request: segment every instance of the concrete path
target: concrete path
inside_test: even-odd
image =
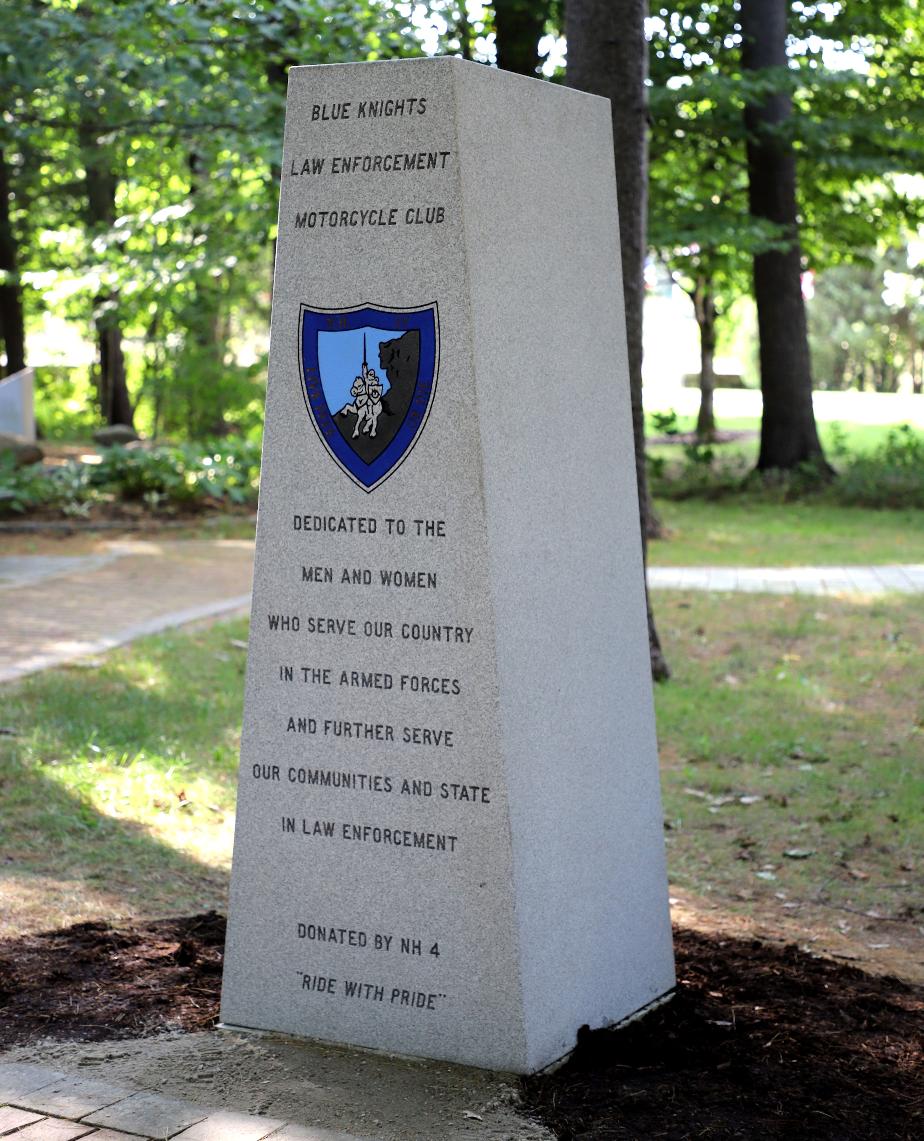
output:
[[[91,555],[45,555],[0,557],[0,683],[89,655],[95,655],[144,635],[204,618],[248,612],[254,548],[253,540],[150,540],[112,541]],[[760,592],[855,596],[924,592],[924,564],[879,566],[835,566],[768,568],[704,567],[649,567],[649,582],[653,589]]]
[[[98,654],[135,638],[199,619],[248,611],[250,600],[254,543],[250,540],[138,540],[107,543],[102,552],[84,556],[13,556],[0,559],[0,683],[88,655]]]
[[[911,565],[787,567],[779,568],[691,567],[649,567],[649,584],[652,589],[673,589],[718,592],[728,591],[823,595],[880,595],[891,592],[908,593],[924,593],[924,564]]]

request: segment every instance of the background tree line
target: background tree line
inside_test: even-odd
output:
[[[269,302],[286,72],[292,64],[421,54],[421,30],[432,29],[430,45],[534,76],[550,70],[544,51],[567,33],[570,64],[550,77],[610,95],[614,101],[622,215],[641,236],[624,235],[626,277],[636,279],[646,253],[656,253],[691,298],[700,330],[703,399],[699,428],[704,439],[714,431],[711,403],[717,338],[733,300],[755,292],[755,263],[766,424],[761,467],[789,467],[821,454],[811,422],[812,363],[819,385],[894,389],[903,373],[920,389],[924,367],[920,268],[908,268],[907,241],[920,223],[921,110],[922,13],[911,0],[885,0],[875,5],[810,4],[783,0],[681,0],[650,12],[641,0],[499,0],[493,5],[436,0],[427,5],[313,0],[205,0],[169,6],[157,0],[11,0],[0,54],[0,321],[7,373],[26,364],[25,331],[48,309],[76,324],[95,345],[94,415],[159,434],[196,437],[259,426],[264,361],[240,348],[261,338]],[[811,355],[795,280],[807,268],[816,273],[817,293],[810,310]],[[641,286],[627,294],[634,374],[640,366]],[[634,119],[632,143],[619,134]],[[65,378],[46,375],[42,383],[65,385]]]

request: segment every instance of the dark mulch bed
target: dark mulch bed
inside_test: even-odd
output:
[[[27,1044],[43,1038],[64,1041],[88,1041],[149,1036],[168,1030],[202,1030],[216,1022],[225,932],[225,917],[214,912],[116,929],[104,922],[88,922],[53,932],[0,941],[0,1049]]]
[[[810,955],[791,945],[780,949],[755,940],[722,939],[688,931],[675,931],[678,989],[673,1001],[623,1030],[586,1033],[569,1063],[554,1074],[525,1081],[527,1109],[565,1141],[607,1141],[611,1139],[762,1138],[861,1141],[924,1138],[924,990],[891,978],[878,977]]]
[[[583,1034],[572,1060],[556,1073],[523,1081],[525,1108],[565,1141],[606,1141],[610,1139],[771,1138],[861,1141],[924,1137],[924,991],[890,978],[881,978],[804,953],[797,948],[676,931],[679,989],[672,1002],[623,1030]],[[141,1037],[167,1030],[200,1030],[214,1025],[217,1013],[225,919],[210,913],[116,929],[104,923],[86,923],[61,931],[0,942],[0,1049],[44,1039],[77,1041]]]

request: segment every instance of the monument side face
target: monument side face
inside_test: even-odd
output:
[[[226,1023],[510,1070],[525,1066],[507,807],[499,746],[498,706],[463,245],[453,88],[446,60],[301,68],[290,72],[252,616],[222,1018]]]
[[[603,101],[456,60],[438,59],[295,69],[290,73],[256,563],[222,1015],[224,1023],[529,1073],[568,1052],[580,1024],[603,1025],[635,1012],[671,987],[672,972],[627,381],[608,107]]]
[[[572,1046],[577,1025],[597,1027],[628,1017],[672,989],[674,977],[632,430],[610,107],[608,101],[510,74],[469,67],[457,70],[460,163],[498,662],[502,733],[511,818],[529,1061],[531,1070],[551,1063]],[[489,136],[478,125],[486,112],[493,125]]]

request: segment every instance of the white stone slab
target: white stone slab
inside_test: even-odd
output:
[[[28,441],[35,441],[36,431],[34,412],[34,369],[26,368],[0,380],[0,433],[18,435]]]
[[[140,1091],[104,1108],[84,1115],[87,1124],[135,1135],[168,1139],[208,1116],[209,1110],[187,1101],[173,1098],[152,1091]]]
[[[30,1063],[0,1063],[0,1104],[8,1102],[14,1105],[25,1105],[27,1108],[29,1103],[23,1100],[31,1092],[64,1079],[64,1074],[49,1067]]]
[[[13,1133],[26,1125],[39,1121],[43,1115],[29,1110],[25,1110],[10,1106],[0,1106],[0,1136],[6,1136]]]
[[[20,1141],[75,1141],[88,1135],[92,1135],[94,1131],[91,1126],[59,1118],[45,1117],[20,1129],[14,1136]]]
[[[285,1123],[280,1119],[273,1119],[229,1111],[213,1111],[204,1119],[176,1136],[183,1141],[261,1141],[271,1135],[276,1135]]]
[[[257,551],[222,1022],[517,1072],[536,1071],[570,1051],[581,1025],[602,1026],[630,1016],[672,988],[673,973],[626,363],[609,104],[595,97],[456,60],[440,59],[294,69],[290,74]],[[381,478],[354,464],[350,428],[371,437],[356,411],[325,419],[323,387],[360,372],[357,344],[337,356],[361,321],[373,343],[368,362],[390,381],[399,408],[406,384],[393,359],[414,344],[377,350],[388,320],[418,323],[417,393],[406,422],[418,429],[413,448]],[[424,386],[428,321],[436,313],[439,365],[432,393]],[[383,571],[419,575],[418,588],[386,586]],[[386,409],[375,424],[391,431]]]
[[[47,1114],[64,1117],[81,1118],[94,1111],[110,1105],[128,1096],[130,1091],[95,1078],[65,1076],[59,1081],[44,1086],[28,1094],[27,1107]]]

